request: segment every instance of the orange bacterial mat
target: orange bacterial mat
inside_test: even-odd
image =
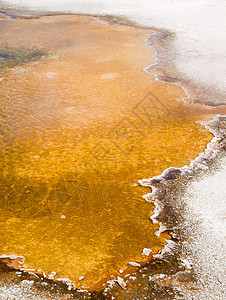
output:
[[[126,270],[130,261],[141,262],[151,258],[151,255],[161,250],[165,243],[163,237],[156,237],[154,233],[158,230],[158,224],[152,224],[149,218],[153,213],[153,204],[145,201],[142,197],[148,190],[137,185],[139,179],[147,178],[157,175],[170,166],[180,167],[188,163],[203,151],[212,137],[197,121],[210,114],[210,110],[181,103],[185,93],[178,87],[172,84],[155,81],[154,77],[142,70],[153,62],[154,52],[144,43],[151,31],[141,29],[104,23],[90,17],[78,16],[49,16],[36,19],[0,19],[1,32],[0,43],[0,118],[1,122],[0,167],[0,225],[2,232],[0,236],[0,254],[24,255],[27,267],[50,274],[52,270],[56,272],[55,278],[69,278],[78,286],[84,286],[91,289],[97,286],[98,282],[115,274],[121,269]],[[152,250],[150,257],[142,254],[144,247]]]

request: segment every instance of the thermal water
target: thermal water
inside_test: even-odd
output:
[[[157,253],[164,245],[166,236],[155,236],[159,225],[151,223],[150,217],[153,212],[153,205],[145,201],[141,196],[147,191],[137,185],[138,179],[157,175],[170,166],[181,167],[189,162],[204,150],[212,135],[197,122],[202,119],[207,118],[215,111],[194,105],[183,104],[184,91],[177,86],[159,82],[142,70],[154,61],[153,51],[144,43],[152,31],[123,26],[110,25],[89,17],[71,16],[50,16],[36,19],[20,19],[2,18],[0,47],[1,69],[0,75],[1,97],[1,230],[0,246],[2,253],[25,256],[25,267],[49,274],[54,270],[56,278],[63,277],[69,278],[78,286],[97,288],[100,281],[110,278],[120,270],[134,269],[127,263],[134,261],[140,264],[151,258],[143,254],[143,248],[152,249],[151,255]]]

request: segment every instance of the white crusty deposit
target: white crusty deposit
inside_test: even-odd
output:
[[[208,174],[199,180],[194,181],[187,189],[182,201],[186,204],[184,213],[185,221],[184,228],[187,228],[187,234],[190,238],[188,242],[184,245],[184,256],[190,263],[198,276],[199,282],[199,290],[194,291],[190,290],[186,291],[189,299],[226,299],[226,291],[225,289],[226,279],[225,275],[226,265],[225,255],[226,251],[225,237],[226,217],[225,184],[226,180],[226,158],[224,158],[221,163],[221,167],[213,174]]]

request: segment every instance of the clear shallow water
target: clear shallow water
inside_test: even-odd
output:
[[[195,83],[204,100],[208,95],[212,102],[219,103],[225,102],[226,60],[225,54],[226,50],[226,33],[225,28],[226,2],[223,0],[212,1],[208,0],[201,0],[197,1],[191,0],[143,0],[139,1],[139,6],[137,0],[93,1],[94,0],[81,1],[67,0],[69,1],[55,0],[47,1],[17,0],[1,1],[14,7],[23,7],[42,11],[101,14],[112,14],[120,16],[125,16],[141,25],[165,29],[175,33],[174,37],[170,42],[170,46],[167,46],[167,54],[180,76],[187,78]]]
[[[145,202],[141,197],[147,191],[136,185],[138,179],[157,175],[170,166],[183,166],[203,151],[212,136],[196,122],[212,111],[182,104],[183,90],[173,85],[156,82],[153,77],[144,72],[143,68],[154,61],[149,47],[145,46],[144,39],[151,33],[145,30],[102,24],[88,17],[60,16],[33,20],[11,19],[1,21],[2,28],[0,45],[2,49],[10,49],[14,56],[4,60],[1,71],[1,182],[1,226],[2,232],[0,241],[1,253],[25,255],[27,267],[44,270],[48,275],[51,271],[57,271],[56,277],[68,277],[78,285],[93,287],[96,282],[111,275],[121,269],[127,269],[129,260],[143,261],[148,258],[142,255],[143,248],[151,248],[153,254],[159,251],[164,245],[164,239],[155,237],[156,225],[152,225],[149,219],[153,209],[152,204]],[[23,52],[23,56],[16,54],[20,48],[28,50]],[[13,57],[19,57],[12,68]],[[81,276],[86,276],[82,283],[77,279]],[[41,58],[33,53],[42,53]]]

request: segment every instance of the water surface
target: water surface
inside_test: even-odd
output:
[[[65,16],[54,16],[37,19],[6,19],[1,21],[0,53],[10,53],[3,56],[0,74],[1,112],[1,159],[0,164],[1,188],[0,218],[2,233],[0,239],[1,253],[23,255],[29,268],[41,269],[48,274],[55,270],[57,277],[67,277],[78,285],[85,285],[92,289],[96,283],[117,273],[119,269],[126,270],[130,261],[142,262],[149,259],[142,254],[143,248],[151,248],[153,254],[158,252],[165,243],[164,238],[155,236],[158,225],[152,224],[149,218],[153,212],[153,204],[145,201],[141,196],[149,191],[137,186],[138,179],[151,177],[157,175],[170,166],[180,167],[189,162],[204,150],[212,136],[197,122],[210,114],[211,110],[182,104],[183,91],[177,86],[158,82],[142,69],[153,62],[153,53],[145,43],[145,39],[151,32],[147,30],[136,29],[124,26],[109,25],[87,17]],[[84,276],[84,280],[80,281],[79,276]]]

